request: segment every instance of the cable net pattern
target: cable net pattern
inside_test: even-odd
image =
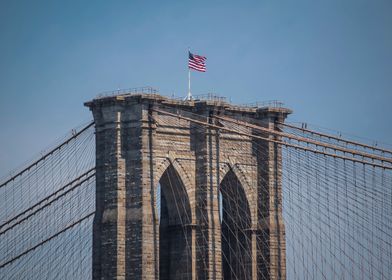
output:
[[[90,124],[68,134],[52,147],[49,153],[32,162],[28,163],[22,171],[4,182],[0,188],[0,279],[91,279],[92,218],[95,207],[95,142],[93,125]]]
[[[392,273],[392,240],[391,236],[392,222],[392,170],[382,169],[326,156],[322,156],[289,148],[283,148],[283,212],[286,229],[287,279],[392,279]]]
[[[318,148],[319,153],[279,144],[282,149],[282,180],[283,212],[286,234],[286,265],[287,279],[392,279],[392,172],[390,163],[377,159],[366,158],[366,162],[374,162],[378,165],[362,163],[364,155],[350,155],[358,161],[322,154],[325,148]],[[92,279],[92,222],[95,209],[95,152],[94,127],[90,124],[65,137],[45,155],[36,161],[29,163],[25,169],[0,185],[0,279]],[[249,229],[249,209],[243,208],[245,198],[238,180],[230,171],[221,183],[219,199],[223,246],[222,251],[222,262],[232,279],[248,279],[253,257],[250,247],[252,241]],[[162,232],[178,224],[170,224],[164,220],[170,217],[179,224],[189,223],[189,202],[182,195],[184,186],[178,175],[170,167],[157,188],[156,204]],[[290,135],[375,155],[381,158],[391,158],[391,153],[383,149],[378,150],[322,136],[288,127],[280,126],[281,131]],[[250,128],[221,120],[223,126],[246,137],[253,138]],[[184,227],[176,232],[180,239],[184,235],[184,251],[191,253],[188,229]],[[311,144],[283,137],[282,143],[294,143],[306,148],[316,148]],[[257,247],[269,246],[263,236],[257,238]],[[200,242],[208,237],[201,235],[196,241],[196,249]],[[183,260],[185,268],[191,264],[188,257]],[[194,128],[203,130],[204,126],[199,123]],[[336,155],[349,156],[340,150]],[[161,124],[165,125],[165,120],[161,117]],[[252,190],[258,192],[256,185]]]

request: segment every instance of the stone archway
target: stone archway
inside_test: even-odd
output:
[[[163,173],[159,180],[160,190],[158,200],[160,205],[159,240],[159,279],[191,279],[192,275],[192,250],[191,246],[192,234],[190,226],[192,217],[190,204],[188,195],[183,182],[175,168],[170,164]]]
[[[222,241],[222,270],[224,279],[251,279],[252,275],[252,245],[251,218],[250,209],[247,197],[245,193],[244,188],[234,172],[231,168],[220,183],[220,190],[222,199],[222,219],[221,223]]]

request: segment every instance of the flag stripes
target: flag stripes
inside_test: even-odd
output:
[[[206,62],[206,57],[198,55],[192,54],[190,51],[189,54],[188,67],[197,71],[204,72],[206,72],[206,65],[205,60]]]

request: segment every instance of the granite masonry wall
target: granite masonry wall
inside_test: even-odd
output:
[[[179,101],[152,94],[136,94],[98,98],[86,103],[93,113],[96,130],[96,210],[93,229],[93,279],[233,279],[241,273],[240,279],[286,279],[285,256],[285,231],[282,214],[281,169],[281,148],[274,143],[210,127],[160,113],[156,109],[169,112],[218,126],[223,124],[215,116],[222,115],[272,129],[277,129],[276,121],[283,122],[291,110],[275,107],[253,108],[237,106],[222,101],[206,100]],[[274,139],[275,135],[264,135],[258,130],[241,126],[241,131]],[[226,222],[221,225],[220,211],[223,207],[222,217]],[[233,235],[234,230],[241,235]]]

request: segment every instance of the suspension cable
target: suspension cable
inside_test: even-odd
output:
[[[350,140],[337,137],[333,135],[321,133],[316,131],[304,128],[302,128],[289,124],[281,122],[277,122],[277,124],[285,126],[294,129],[309,133],[315,135],[330,139],[336,140],[342,142],[353,145],[358,146],[365,148],[374,150],[387,153],[392,154],[392,150],[385,149],[377,147],[376,147],[362,143]]]
[[[3,183],[1,185],[0,183],[0,188],[4,187],[6,185],[27,171],[32,167],[36,165],[40,162],[44,160],[49,156],[58,150],[60,150],[63,146],[67,144],[72,140],[76,138],[85,131],[89,128],[94,125],[95,121],[92,121],[78,132],[73,135],[54,148],[38,159],[19,172],[15,175],[14,175]]]
[[[326,155],[355,162],[361,163],[378,167],[386,169],[391,169],[392,171],[392,166],[388,166],[355,158],[326,152],[290,143],[272,139],[260,136],[247,133],[241,132],[225,127],[216,125],[201,121],[186,117],[180,115],[157,109],[153,109],[153,111],[175,117],[206,126],[218,129],[225,130],[237,134],[270,142],[294,148],[312,152],[314,153]],[[392,164],[392,162],[387,161]]]

